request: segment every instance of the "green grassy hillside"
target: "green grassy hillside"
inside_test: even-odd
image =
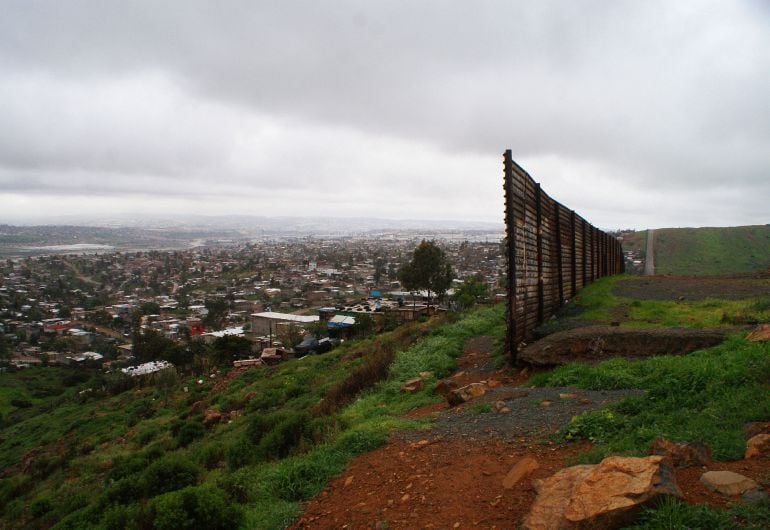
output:
[[[173,371],[137,387],[118,375],[53,368],[36,368],[16,373],[0,373],[0,528],[283,528],[300,513],[300,502],[318,494],[329,479],[341,472],[351,457],[382,445],[393,428],[423,426],[421,422],[400,418],[409,409],[441,399],[432,393],[432,382],[450,373],[468,338],[482,333],[503,337],[502,305],[478,310],[462,316],[448,315],[425,322],[415,322],[370,339],[350,341],[330,353],[290,361],[269,369],[252,368],[232,375],[228,385],[219,378],[179,378]],[[425,371],[435,374],[422,391],[412,395],[400,392],[400,383]],[[209,421],[217,413],[223,421]]]
[[[672,228],[655,230],[655,274],[694,275],[712,275],[753,272],[770,269],[770,225],[719,228]]]

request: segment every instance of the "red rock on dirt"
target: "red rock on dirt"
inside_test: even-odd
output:
[[[466,402],[477,397],[485,395],[489,387],[482,383],[472,383],[470,384],[450,392],[449,392],[446,397],[450,406],[455,406]]]
[[[759,434],[754,436],[747,441],[747,446],[745,454],[745,458],[748,459],[763,456],[770,456],[770,434]]]
[[[624,457],[608,457],[596,466],[576,466],[565,469],[548,479],[534,483],[538,496],[523,526],[531,530],[546,530],[560,528],[616,528],[631,521],[641,507],[654,499],[663,495],[682,496],[669,463],[663,456],[652,456],[644,458]]]
[[[503,480],[503,487],[506,489],[511,489],[524,478],[540,467],[536,459],[531,457],[525,457],[518,461],[509,472]]]

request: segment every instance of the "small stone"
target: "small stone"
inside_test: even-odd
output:
[[[552,401],[548,400],[545,400],[540,403],[540,405],[544,407],[549,407],[552,405]]]
[[[498,413],[503,414],[507,414],[511,412],[511,411],[508,407],[504,407],[500,409],[499,409]]]
[[[421,377],[417,377],[408,380],[401,385],[401,391],[405,393],[415,393],[421,390],[424,386],[424,381]]]
[[[578,400],[578,403],[582,405],[589,405],[593,404],[593,401],[589,399],[585,398],[582,398]]]
[[[748,341],[759,342],[765,342],[770,341],[770,324],[763,324],[751,332],[746,338]]]
[[[347,477],[344,483],[345,488],[346,487],[350,486],[353,482],[354,479],[353,476],[348,476],[350,477]]]
[[[408,494],[404,494],[401,499],[401,502],[406,502],[410,500],[411,496]]]
[[[744,504],[753,505],[760,505],[766,503],[770,498],[767,492],[761,489],[754,489],[746,492],[741,496],[741,500]]]
[[[455,527],[455,529],[460,527],[461,526],[459,522],[455,522],[453,526],[454,529]]]
[[[748,459],[757,457],[770,455],[770,434],[757,434],[748,440],[745,454],[745,458]]]
[[[426,439],[423,439],[417,442],[416,443],[417,446],[425,446],[430,444],[430,441]]]
[[[439,395],[446,397],[450,392],[458,388],[457,382],[451,379],[443,379],[438,381],[434,387],[434,392]]]
[[[703,474],[700,479],[700,482],[713,491],[730,496],[736,496],[758,487],[757,483],[751,479],[742,475],[728,471],[710,471]]]
[[[563,400],[568,400],[575,399],[578,395],[574,393],[559,393],[559,398]]]
[[[387,502],[388,506],[393,506],[394,502],[394,500],[393,499],[389,499]]]
[[[530,474],[535,470],[539,468],[539,464],[535,458],[529,457],[525,457],[517,462],[508,473],[503,480],[502,484],[505,489],[511,489],[526,476]]]
[[[685,442],[676,443],[659,436],[653,442],[650,450],[650,454],[663,456],[669,458],[675,467],[683,468],[695,466],[702,466],[706,465],[712,461],[711,454],[711,450],[707,445],[698,442],[684,443]]]

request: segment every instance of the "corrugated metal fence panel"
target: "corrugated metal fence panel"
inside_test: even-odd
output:
[[[581,288],[598,278],[622,272],[624,267],[620,245],[615,238],[597,229],[576,213],[549,197],[526,171],[512,160],[511,150],[504,152],[504,175],[508,301],[506,347],[515,362],[517,349],[521,343],[531,340],[535,329],[558,310],[566,301],[574,297]]]

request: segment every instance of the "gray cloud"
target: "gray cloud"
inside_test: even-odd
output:
[[[166,204],[178,197],[182,204],[213,211],[213,205],[280,213],[288,203],[314,214],[355,215],[376,211],[380,216],[500,219],[500,153],[508,146],[548,192],[603,226],[767,223],[767,207],[755,197],[770,197],[770,12],[762,2],[473,2],[207,2],[6,2],[0,8],[0,155],[0,183],[11,213],[30,207],[18,197],[96,194],[124,204]]]

